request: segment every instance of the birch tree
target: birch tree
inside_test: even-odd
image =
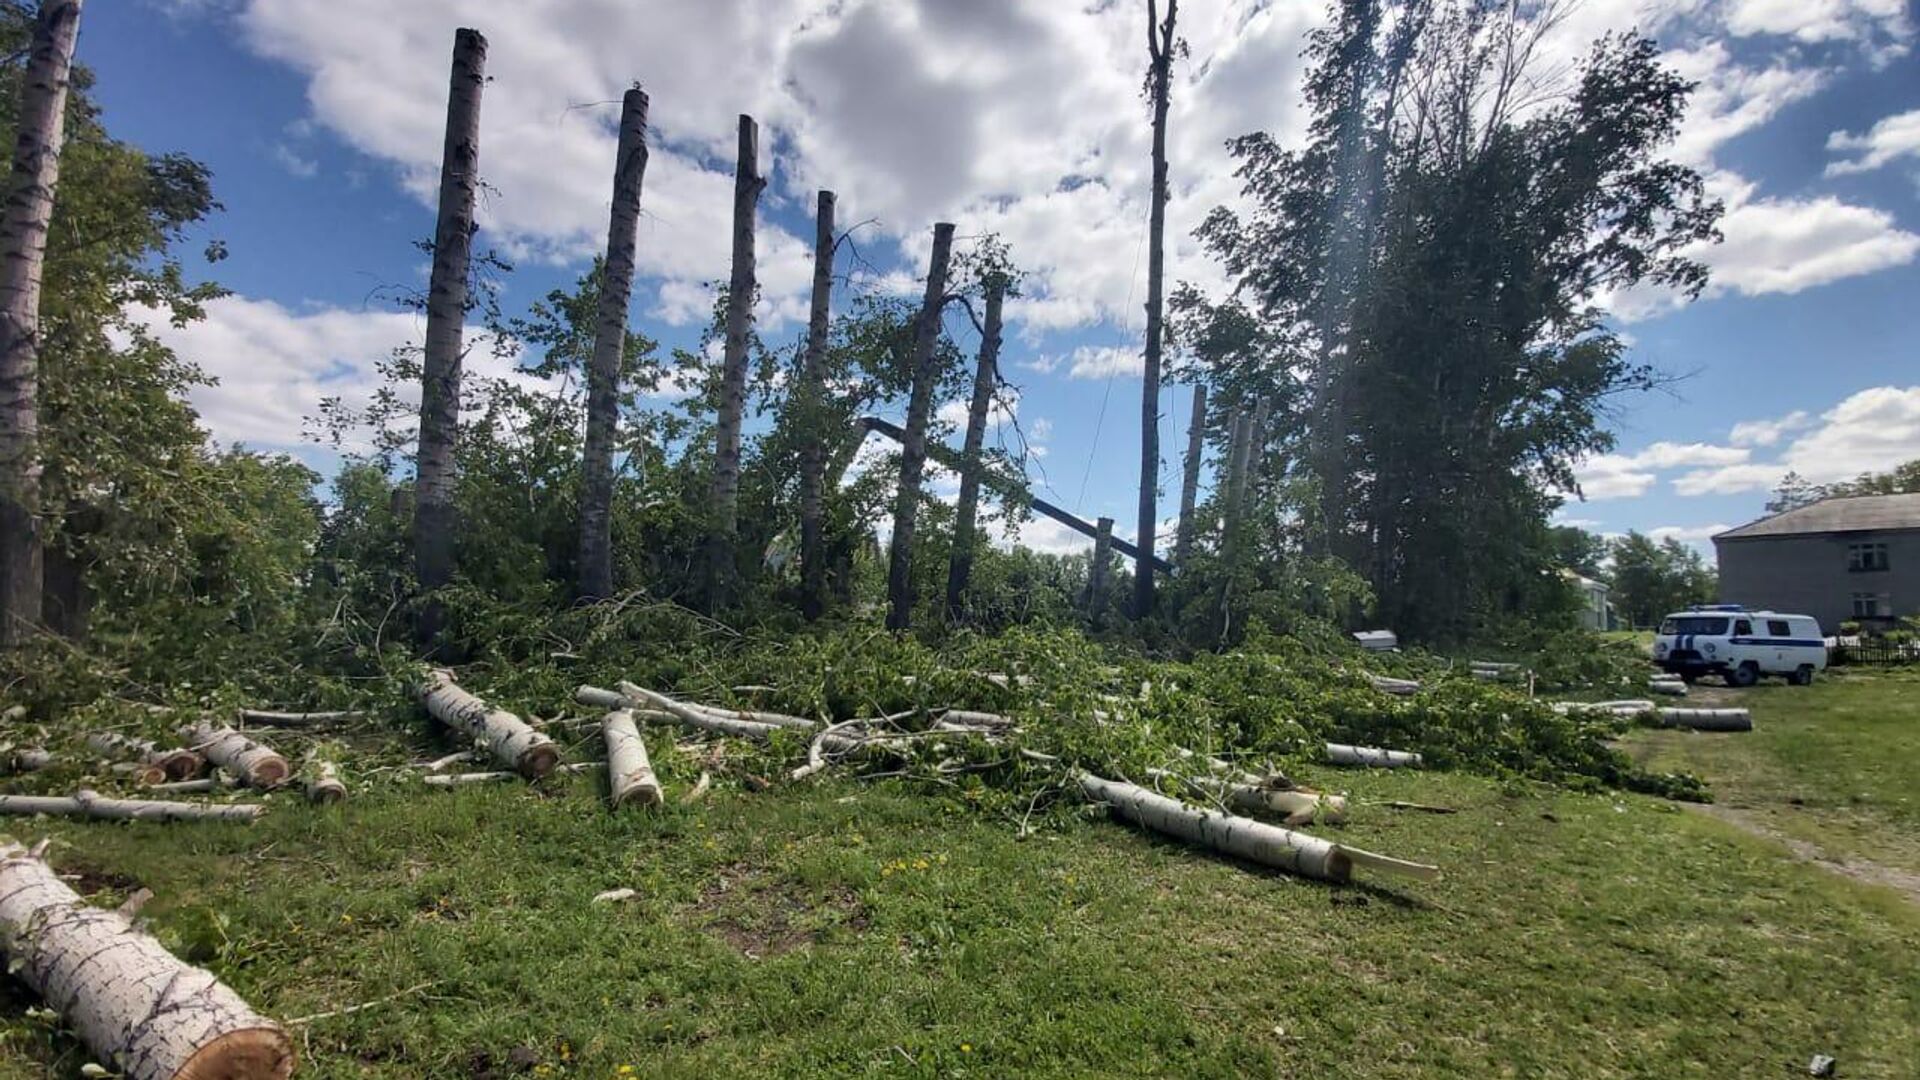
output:
[[[946,285],[954,225],[945,222],[934,225],[933,242],[923,302],[915,324],[909,364],[912,380],[889,557],[888,587],[889,607],[887,626],[895,631],[909,628],[915,595],[911,569],[912,547],[926,453],[926,430],[930,418],[934,389],[939,377],[934,360],[946,297]]]
[[[802,589],[801,602],[803,614],[809,620],[818,618],[825,610],[826,584],[823,477],[826,457],[825,431],[818,431],[828,342],[833,265],[836,245],[835,228],[836,195],[830,190],[820,190],[817,195],[816,238],[808,330],[799,383],[795,392],[807,430],[801,450],[800,496]]]
[[[1158,431],[1164,314],[1165,210],[1169,194],[1166,136],[1172,58],[1178,47],[1175,36],[1178,0],[1168,0],[1165,21],[1159,20],[1157,0],[1148,0],[1148,51],[1150,63],[1148,85],[1152,114],[1152,189],[1150,201],[1146,335],[1143,371],[1141,465],[1136,540],[1139,552],[1134,582],[1134,613],[1137,618],[1149,615],[1154,607],[1155,583],[1153,567],[1160,458]]]
[[[637,85],[624,94],[617,147],[610,225],[598,304],[593,350],[588,369],[588,395],[580,515],[580,545],[577,590],[582,597],[603,598],[613,594],[611,511],[613,483],[613,454],[619,410],[619,375],[627,338],[627,311],[631,295],[642,184],[648,159],[647,133],[648,97]]]
[[[964,617],[965,597],[974,557],[984,437],[988,415],[998,383],[998,357],[1001,346],[1004,302],[1014,282],[1003,248],[997,242],[984,246],[978,258],[977,272],[983,299],[983,316],[979,328],[981,336],[963,446],[961,474],[946,592],[946,616],[952,622]]]
[[[724,350],[713,469],[710,490],[704,597],[707,610],[716,610],[730,604],[736,570],[735,562],[742,427],[747,380],[753,305],[757,294],[755,235],[757,203],[767,180],[758,171],[758,130],[752,116],[739,116],[733,212],[731,273],[724,317]]]
[[[72,60],[81,9],[81,0],[43,0],[33,31],[19,111],[19,123],[4,210],[0,210],[0,646],[24,641],[41,617],[43,543],[39,492],[42,470],[38,441],[39,320],[42,272],[59,173],[59,161]]]
[[[452,581],[457,525],[455,503],[456,471],[455,456],[471,242],[478,177],[480,102],[485,76],[486,40],[477,30],[457,29],[452,63],[422,366],[422,387],[415,488],[414,543],[418,586],[430,596],[419,627],[423,641],[437,637],[444,614],[430,595]]]

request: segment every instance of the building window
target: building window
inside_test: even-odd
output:
[[[1855,618],[1892,618],[1892,606],[1890,594],[1882,593],[1854,592],[1852,596],[1852,613]]]
[[[1867,542],[1848,544],[1848,569],[1852,572],[1864,572],[1885,571],[1890,568],[1887,544],[1883,542]]]

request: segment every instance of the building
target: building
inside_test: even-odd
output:
[[[1829,633],[1845,620],[1884,626],[1901,616],[1920,613],[1920,493],[1829,498],[1753,522],[1713,536],[1718,558],[1721,601],[1815,616]]]
[[[1580,607],[1576,615],[1576,625],[1587,629],[1603,631],[1610,629],[1610,587],[1604,583],[1587,578],[1567,569],[1562,575],[1576,591],[1580,600]]]

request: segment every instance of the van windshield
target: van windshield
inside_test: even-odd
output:
[[[1665,618],[1658,632],[1663,635],[1720,635],[1726,633],[1729,619],[1723,617],[1696,616],[1680,616]]]

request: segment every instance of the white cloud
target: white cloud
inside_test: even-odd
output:
[[[1877,169],[1901,157],[1920,157],[1920,108],[1886,117],[1875,123],[1870,130],[1857,134],[1841,131],[1832,132],[1827,143],[1828,151],[1836,153],[1849,152],[1858,153],[1857,157],[1832,162],[1825,168],[1825,175],[1831,177]]]
[[[1768,491],[1775,487],[1787,470],[1779,464],[1747,463],[1690,472],[1673,480],[1672,486],[1677,495],[1690,496]]]
[[[1727,29],[1738,36],[1779,35],[1810,43],[1837,41],[1877,42],[1898,55],[1913,31],[1906,17],[1905,0],[1732,0],[1726,6]]]
[[[319,171],[317,162],[300,154],[284,143],[277,143],[272,147],[271,155],[276,164],[295,177],[305,179],[315,177]]]
[[[1680,495],[1731,494],[1772,490],[1789,470],[1816,484],[1849,479],[1863,472],[1883,471],[1920,457],[1920,387],[1881,386],[1856,392],[1820,416],[1817,423],[1798,413],[1783,419],[1796,420],[1796,428],[1807,431],[1793,440],[1774,462],[1736,464],[1686,473],[1673,481],[1674,490]]]
[[[1138,377],[1144,370],[1144,356],[1141,350],[1126,346],[1080,346],[1072,355],[1068,376],[1074,379],[1103,379],[1114,376]]]
[[[1718,533],[1726,531],[1734,526],[1722,523],[1691,526],[1666,525],[1648,529],[1644,534],[1657,541],[1671,539],[1690,544],[1700,544]]]
[[[1660,469],[1689,466],[1713,466],[1734,464],[1747,460],[1749,451],[1739,447],[1726,447],[1700,443],[1682,444],[1662,441],[1651,444],[1633,456],[1634,462],[1640,465]]]
[[[1876,208],[1848,204],[1832,196],[1780,199],[1755,197],[1753,184],[1724,172],[1710,179],[1710,185],[1728,203],[1721,225],[1725,243],[1700,248],[1692,253],[1708,265],[1712,273],[1711,292],[1733,292],[1743,295],[1790,294],[1839,280],[1907,264],[1920,254],[1920,236],[1897,227],[1892,215]]]
[[[1576,478],[1585,499],[1591,501],[1619,498],[1630,498],[1644,495],[1657,480],[1656,473],[1638,463],[1632,456],[1613,454],[1600,454],[1587,459],[1576,468]]]
[[[1812,415],[1803,410],[1796,410],[1780,418],[1738,422],[1730,431],[1729,441],[1737,446],[1752,446],[1761,447],[1774,445],[1786,435],[1804,429],[1813,423]]]

